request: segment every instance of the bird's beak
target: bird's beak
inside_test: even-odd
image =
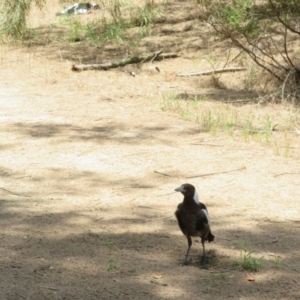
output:
[[[177,192],[185,192],[185,188],[184,190],[183,186],[181,186],[177,188],[174,190]]]

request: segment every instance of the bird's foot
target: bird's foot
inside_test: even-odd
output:
[[[186,258],[185,261],[180,265],[184,266],[188,266],[191,260],[190,258]]]
[[[200,262],[200,265],[205,265],[207,262],[206,256],[202,256],[202,258]]]

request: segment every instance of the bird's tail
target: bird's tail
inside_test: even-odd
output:
[[[207,239],[209,243],[213,241],[214,241],[215,236],[210,232],[212,231],[209,231],[209,233],[207,237]]]

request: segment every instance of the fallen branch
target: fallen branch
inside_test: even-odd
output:
[[[72,71],[76,71],[95,70],[108,70],[112,68],[116,68],[124,66],[130,64],[138,63],[142,62],[142,63],[150,61],[158,61],[169,58],[174,58],[179,57],[179,55],[175,53],[164,53],[163,54],[161,50],[154,53],[148,55],[140,56],[136,56],[132,57],[130,56],[118,61],[104,63],[98,64],[89,64],[73,65],[72,67]]]
[[[202,177],[215,175],[220,174],[228,173],[242,170],[246,168],[247,167],[244,167],[240,168],[227,171],[218,172],[210,173],[195,175],[186,177],[187,179],[192,178]]]
[[[244,71],[248,69],[244,67],[230,67],[228,68],[224,68],[212,70],[200,72],[195,72],[182,74],[178,74],[176,75],[180,77],[193,76],[198,76],[214,74],[219,73],[231,72],[240,71]]]

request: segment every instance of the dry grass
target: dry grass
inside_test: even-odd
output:
[[[226,133],[235,140],[250,141],[260,142],[273,150],[275,155],[282,155],[286,157],[300,158],[299,145],[300,112],[298,108],[290,104],[262,104],[255,98],[251,100],[251,94],[245,94],[242,100],[240,92],[238,96],[238,100],[209,101],[211,91],[197,95],[186,93],[177,94],[171,93],[167,93],[163,95],[160,101],[160,106],[163,110],[167,110],[175,112],[180,115],[183,119],[194,122],[200,125],[200,130],[209,132],[214,136],[218,136]],[[227,97],[221,91],[217,97]]]

